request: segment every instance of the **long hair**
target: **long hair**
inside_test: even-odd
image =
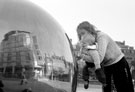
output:
[[[84,29],[90,33],[90,34],[94,35],[98,34],[96,32],[96,27],[88,22],[89,21],[85,21],[81,23],[80,23],[77,28],[77,30],[80,29]],[[81,39],[81,38],[78,34],[79,40]]]

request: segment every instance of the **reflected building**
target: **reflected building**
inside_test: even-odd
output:
[[[37,68],[39,70],[41,71],[39,71],[40,75],[43,75],[44,72],[43,71],[44,62],[43,55],[41,55],[41,52],[38,46],[38,42],[36,36],[31,34],[31,33],[26,31],[14,30],[9,32],[4,35],[4,38],[1,43],[1,61],[0,59],[1,66],[1,70],[4,70],[1,72],[5,73],[7,72],[13,74],[13,75],[17,73],[21,72],[22,68],[24,68],[28,70],[33,70],[33,68],[36,72]]]
[[[0,0],[0,40],[1,44],[0,49],[0,76],[5,85],[5,91],[8,92],[22,92],[23,89],[29,87],[32,89],[32,92],[76,92],[78,85],[77,77],[78,71],[77,63],[73,53],[72,45],[69,38],[68,37],[63,29],[55,19],[47,13],[47,12],[37,5],[28,0]],[[22,71],[28,81],[28,86],[26,85],[19,85],[20,81],[20,80],[23,76],[22,75]],[[37,79],[34,78],[39,78]]]
[[[72,71],[71,71],[73,66],[71,65],[73,64],[71,64],[67,61],[66,60],[64,57],[65,56],[58,56],[54,54],[52,55],[46,54],[45,57],[45,76],[52,80],[55,80],[68,81],[71,79],[70,75]]]
[[[27,75],[29,77],[31,77],[31,74],[34,73],[34,76],[32,76],[36,78],[39,77],[43,77],[45,76],[52,80],[57,79],[55,80],[60,80],[60,79],[64,81],[69,80],[68,74],[70,74],[70,64],[68,60],[67,62],[64,56],[58,56],[54,54],[52,55],[45,53],[45,55],[42,55],[39,46],[38,41],[36,36],[31,33],[26,31],[15,30],[9,32],[4,35],[4,38],[1,43],[1,51],[0,55],[1,55],[0,61],[1,65],[0,68],[2,73],[4,74],[8,74],[9,77],[13,76],[21,72],[23,68],[26,69]],[[67,74],[67,78],[66,76]],[[60,77],[61,75],[61,79]]]

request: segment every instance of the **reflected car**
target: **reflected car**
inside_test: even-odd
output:
[[[6,92],[23,92],[23,90],[30,90],[33,92],[76,92],[77,84],[77,71],[78,71],[76,62],[74,55],[73,48],[70,40],[65,32],[55,19],[44,10],[38,6],[31,2],[26,0],[1,0],[0,3],[0,80],[1,80],[0,84],[3,84],[3,86],[0,85],[0,89],[2,89]]]

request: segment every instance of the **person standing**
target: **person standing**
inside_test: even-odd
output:
[[[79,24],[77,28],[77,32],[79,40],[80,40],[86,36],[86,34],[89,38],[89,40],[91,40],[97,43],[98,44],[98,48],[97,46],[96,50],[98,53],[98,55],[94,58],[99,58],[97,62],[100,62],[100,66],[102,67],[96,68],[95,72],[98,80],[102,83],[102,79],[105,79],[106,84],[103,88],[103,92],[111,92],[112,78],[113,76],[113,79],[114,85],[117,91],[118,92],[123,92],[124,89],[124,92],[134,92],[134,88],[133,86],[131,74],[130,69],[128,63],[125,58],[124,54],[122,52],[119,47],[113,39],[108,35],[107,34],[100,31],[96,30],[95,26],[91,24],[87,21],[83,21],[83,22]],[[94,59],[93,61],[89,60],[88,61],[89,57],[90,56],[86,56],[84,53],[83,58],[87,60],[86,61],[90,62],[94,62]],[[104,74],[105,74],[105,77],[101,75]]]
[[[20,85],[27,84],[27,78],[26,80],[25,70],[26,72],[25,68],[22,68],[21,76],[22,78]]]
[[[4,84],[2,80],[0,78],[0,92],[5,92],[3,88],[4,86]]]

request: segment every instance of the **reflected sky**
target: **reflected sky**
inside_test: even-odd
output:
[[[72,53],[68,50],[65,51],[65,48],[69,49],[69,46],[66,44],[69,44],[67,40],[64,32],[61,26],[47,13],[44,10],[30,2],[31,1],[21,0],[1,0],[0,3],[0,40],[2,40],[5,33],[6,33],[12,30],[18,30],[31,32],[33,35],[37,35],[37,38],[40,45],[41,50],[43,53],[41,54],[47,53],[54,54],[54,53],[59,56],[63,56],[63,54],[68,61],[72,61],[71,54]]]

